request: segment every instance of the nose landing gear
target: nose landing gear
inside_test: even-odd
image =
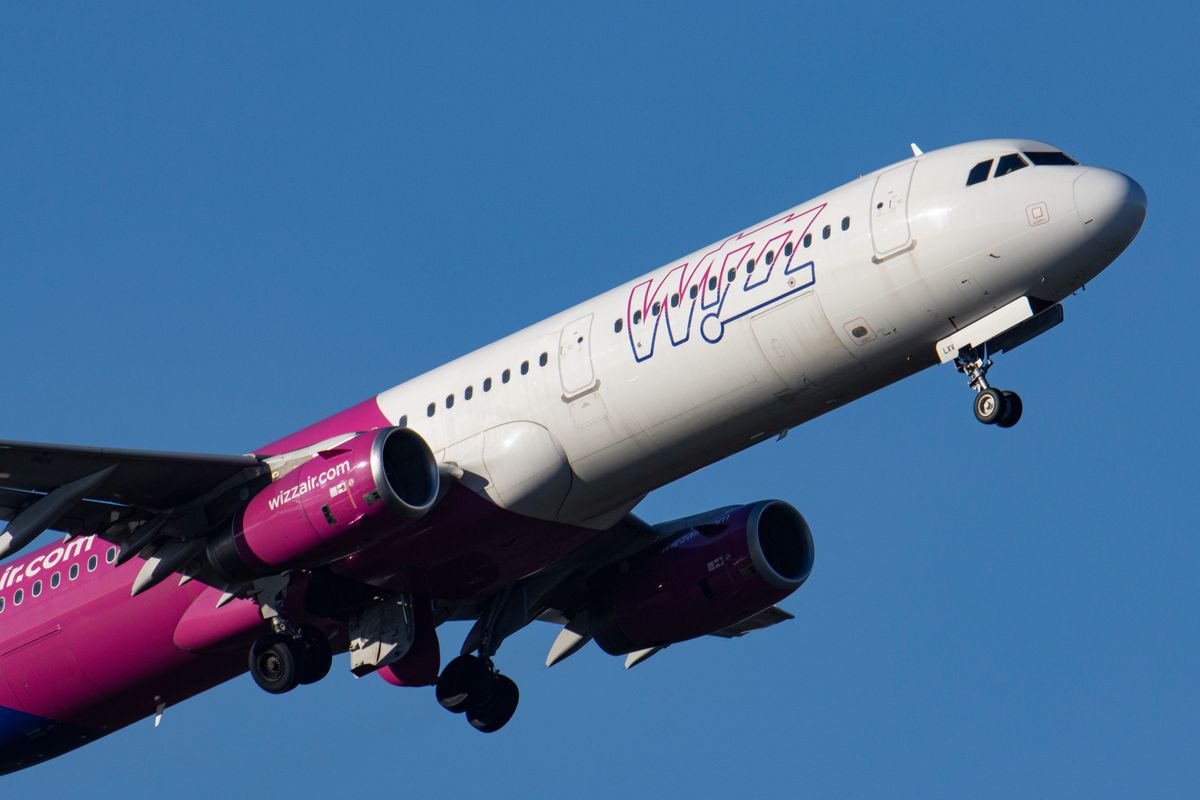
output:
[[[984,424],[994,424],[1002,428],[1009,428],[1015,425],[1021,417],[1023,409],[1022,401],[1017,393],[990,387],[986,379],[986,374],[992,363],[985,350],[981,353],[975,348],[961,350],[955,361],[956,369],[967,376],[969,386],[977,392],[973,405],[974,414],[977,420]]]

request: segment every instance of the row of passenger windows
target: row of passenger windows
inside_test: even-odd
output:
[[[709,275],[706,289],[711,292],[717,289],[719,282],[719,275]],[[811,248],[814,235],[810,232],[805,234],[801,242],[803,249]],[[694,284],[687,291],[688,300],[696,300],[699,293],[699,284]],[[732,283],[737,277],[737,267],[728,268],[725,277],[727,283]],[[670,307],[674,308],[680,305],[682,298],[679,293],[673,293],[669,299]],[[791,257],[795,248],[791,242],[786,242],[782,251],[783,257]],[[751,258],[745,262],[746,274],[753,274],[757,266],[755,260]],[[773,264],[776,257],[775,251],[768,251],[762,261],[768,266]],[[657,301],[652,304],[650,316],[658,316],[662,310],[662,303]],[[825,225],[821,232],[822,239],[827,240],[831,237],[833,230],[831,225]],[[639,324],[643,318],[641,309],[633,311],[632,324]],[[849,231],[851,217],[847,216],[841,220],[840,227],[842,231]],[[614,321],[613,329],[616,334],[623,330],[623,320],[619,318]]]
[[[474,385],[468,385],[462,392],[463,401],[471,401],[475,395]],[[456,394],[452,393],[446,396],[444,400],[444,407],[448,410],[455,406]],[[482,391],[486,393],[491,391],[493,387],[493,379],[489,376],[484,379],[481,384]],[[512,378],[511,370],[506,368],[500,373],[500,380],[502,384],[508,384]],[[531,364],[527,359],[520,364],[519,371],[523,377],[530,372]],[[549,358],[548,352],[542,352],[538,358],[539,367],[548,366]],[[436,412],[438,403],[430,401],[426,410],[427,417],[433,417]],[[404,428],[408,423],[408,414],[401,415],[398,425]]]
[[[39,578],[32,583],[29,593],[30,598],[38,598],[43,592],[43,580]],[[49,589],[58,589],[62,582],[62,575],[58,570],[49,575]],[[12,593],[12,606],[20,606],[25,598],[25,591],[22,586]],[[76,580],[81,573],[80,564],[76,563],[71,565],[67,573],[68,579],[72,581]],[[88,558],[86,565],[88,572],[94,572],[98,567],[99,561],[98,556],[93,555]],[[117,547],[109,547],[105,555],[106,563],[113,564],[117,555]],[[5,597],[0,596],[0,613],[3,613],[7,602]]]
[[[1078,165],[1078,162],[1060,151],[1025,151],[1023,155],[1019,153],[1011,153],[996,159],[989,159],[975,165],[969,172],[966,185],[969,186],[986,181],[990,177],[999,178],[1030,165],[1037,166]],[[996,166],[993,175],[992,168],[994,162]]]

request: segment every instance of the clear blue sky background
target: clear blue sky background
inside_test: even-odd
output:
[[[593,646],[549,672],[541,664],[556,631],[539,623],[505,643],[499,662],[523,687],[519,714],[501,734],[483,737],[436,707],[430,690],[399,690],[337,669],[325,683],[281,698],[265,695],[245,676],[113,737],[0,782],[3,797],[339,793],[382,792],[399,796],[788,796],[843,797],[1182,796],[1200,792],[1198,545],[1195,500],[1197,128],[1197,11],[1187,4],[1124,6],[1093,3],[992,5],[730,4],[731,11],[690,4],[564,5],[318,8],[310,4],[66,4],[0,12],[0,267],[7,366],[0,389],[0,438],[241,453],[907,153],[977,138],[1018,134],[1053,141],[1083,161],[1124,170],[1145,185],[1151,206],[1143,232],[1116,264],[1066,306],[1067,325],[997,362],[995,382],[1023,394],[1025,419],[1007,433],[974,422],[964,381],[948,367],[929,371],[657,492],[638,511],[653,521],[766,496],[794,501],[815,528],[818,558],[812,580],[784,603],[797,620],[736,642],[711,639],[676,646],[628,673]],[[442,628],[443,648],[456,650],[465,629]]]

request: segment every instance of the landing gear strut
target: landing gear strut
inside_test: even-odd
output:
[[[467,654],[457,657],[448,663],[437,683],[436,694],[439,703],[452,713],[465,713],[470,724],[480,732],[490,733],[501,729],[513,716],[519,701],[519,690],[514,681],[498,672],[491,660]]]
[[[993,362],[988,356],[986,347],[963,349],[955,360],[956,369],[967,376],[969,386],[977,392],[973,405],[974,414],[977,420],[985,424],[995,424],[1002,428],[1010,428],[1019,421],[1023,408],[1020,397],[1014,392],[996,389],[988,385],[986,375]]]
[[[280,623],[277,631],[260,637],[251,647],[249,655],[249,669],[256,683],[268,693],[280,694],[290,691],[298,686],[317,682],[329,672],[332,662],[332,649],[327,638],[319,629],[311,625],[302,625],[295,629]]]

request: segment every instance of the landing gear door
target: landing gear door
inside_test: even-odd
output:
[[[590,314],[566,324],[560,335],[559,358],[559,366],[564,400],[569,401],[574,398],[587,393],[595,387],[596,381],[591,358],[590,332],[594,315]]]
[[[911,179],[917,162],[913,161],[882,173],[877,179],[871,201],[871,233],[877,261],[907,249],[912,244],[907,211]]]

